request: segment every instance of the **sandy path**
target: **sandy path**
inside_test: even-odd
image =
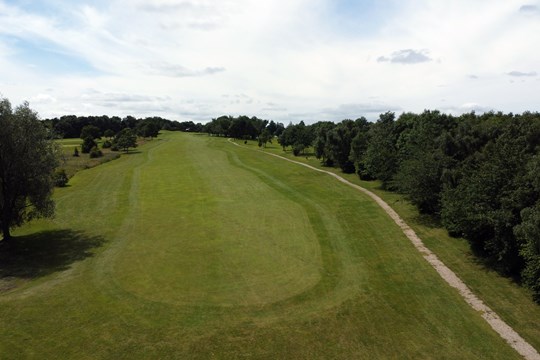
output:
[[[507,324],[492,310],[466,286],[466,284],[433,253],[426,247],[418,236],[390,206],[378,196],[372,192],[360,186],[350,182],[338,175],[329,171],[323,170],[301,162],[289,159],[279,155],[257,150],[263,153],[306,167],[315,171],[325,173],[335,178],[339,181],[362,192],[370,197],[390,216],[425,259],[450,286],[457,289],[459,293],[472,308],[481,313],[481,315],[492,328],[513,348],[526,359],[535,360],[540,360],[540,354],[512,328]],[[237,146],[242,147],[242,146],[228,139],[231,143]]]

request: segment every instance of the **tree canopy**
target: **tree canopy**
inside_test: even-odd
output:
[[[14,227],[19,226],[25,222],[34,218],[51,216],[54,212],[54,203],[51,198],[55,180],[54,171],[58,163],[57,156],[57,149],[51,138],[50,133],[38,119],[37,113],[30,109],[27,103],[19,106],[13,111],[10,102],[6,99],[0,99],[0,224],[4,241],[11,240],[10,230]]]

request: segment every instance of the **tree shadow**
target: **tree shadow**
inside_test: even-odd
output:
[[[441,222],[440,218],[435,215],[431,214],[421,213],[419,213],[413,217],[413,222],[415,222],[428,228],[443,228],[442,222]]]
[[[139,154],[143,151],[137,150],[131,150],[128,152],[122,151],[121,154],[124,155],[132,155]]]
[[[94,255],[92,251],[104,244],[105,239],[99,236],[90,236],[81,231],[66,229],[62,230],[45,231],[25,236],[15,237],[8,244],[0,241],[0,280],[4,278],[18,278],[25,279],[41,277],[57,272],[69,269],[72,264]]]

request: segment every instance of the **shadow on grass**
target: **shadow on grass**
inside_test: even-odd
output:
[[[128,152],[122,151],[121,154],[124,155],[132,155],[139,154],[142,152],[138,150],[131,150]]]
[[[412,218],[413,222],[414,222],[431,229],[436,228],[443,228],[443,226],[440,219],[436,216],[431,214],[425,214],[419,213]]]
[[[73,263],[94,255],[92,250],[101,246],[105,241],[102,237],[96,236],[88,236],[84,232],[71,230],[64,230],[46,231],[26,236],[14,237],[9,244],[0,242],[0,279],[5,278],[20,278],[24,279],[40,277],[68,269]]]

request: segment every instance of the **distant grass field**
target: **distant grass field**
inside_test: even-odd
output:
[[[354,358],[515,359],[520,357],[435,273],[386,214],[369,198],[323,174],[247,149],[237,147],[220,138],[179,133],[167,133],[137,149],[141,151],[78,173],[70,181],[71,187],[56,189],[57,215],[53,220],[38,220],[14,232],[18,239],[16,248],[0,255],[0,358],[131,359],[135,358],[228,359],[232,358],[349,359]]]
[[[104,156],[97,158],[90,158],[89,154],[82,154],[81,149],[82,139],[74,138],[70,138],[64,139],[55,140],[56,143],[60,145],[61,156],[60,159],[59,169],[64,169],[69,177],[72,177],[78,171],[96,166],[109,161],[116,159],[120,156],[120,152],[114,152],[109,149],[102,149],[103,140],[97,140],[98,147],[102,152]],[[78,157],[72,156],[76,147],[80,153]]]

